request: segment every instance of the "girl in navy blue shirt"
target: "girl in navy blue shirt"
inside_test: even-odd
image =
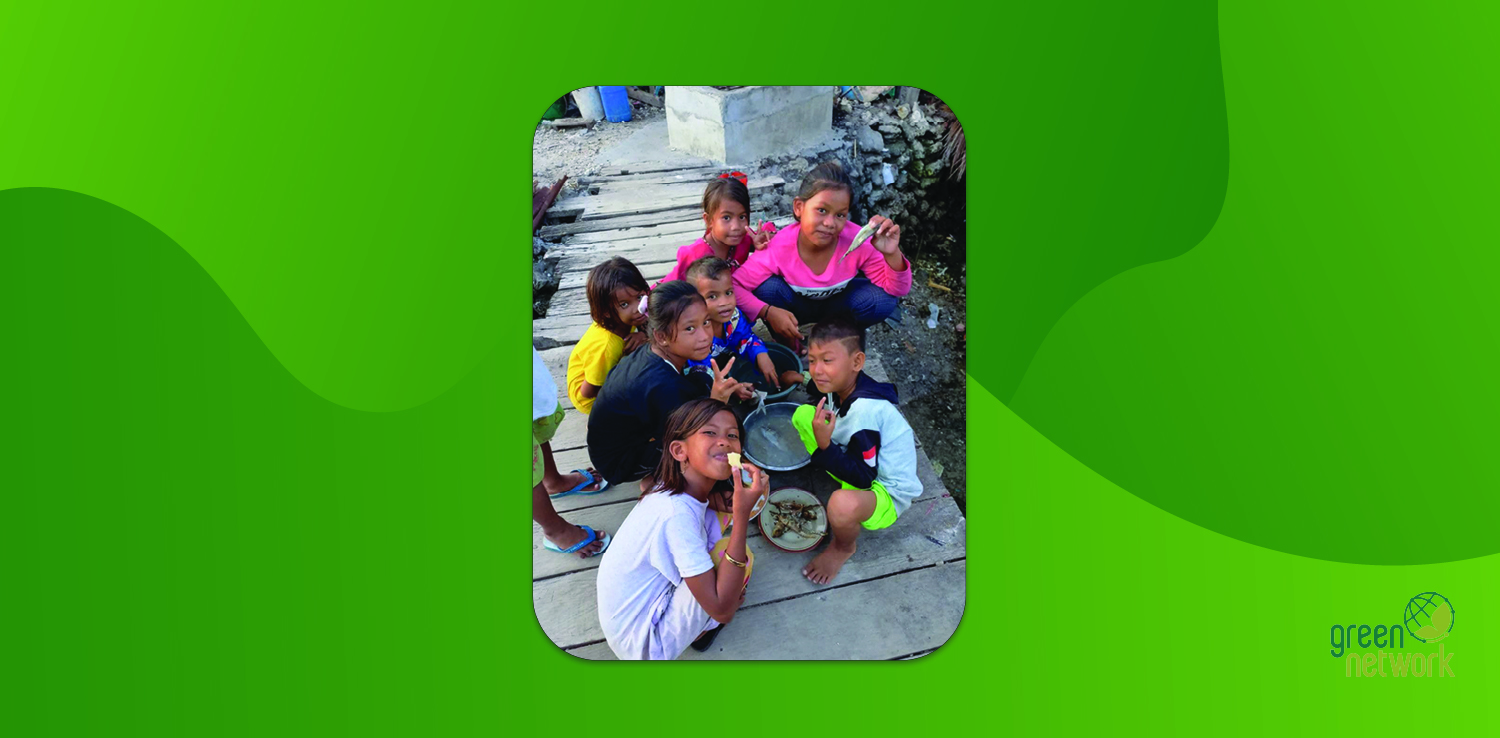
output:
[[[725,402],[747,385],[728,376],[734,359],[721,366],[712,364],[712,377],[685,372],[690,361],[709,359],[714,334],[705,301],[694,287],[680,280],[661,284],[649,294],[647,332],[650,349],[626,356],[608,375],[588,419],[587,444],[592,465],[611,483],[643,478],[642,491],[651,488],[649,476],[661,460],[663,435],[668,415],[688,401],[707,396]]]

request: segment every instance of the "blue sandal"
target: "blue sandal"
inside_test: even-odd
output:
[[[603,545],[598,551],[590,555],[590,557],[602,554],[608,547],[612,539],[607,533],[600,539],[597,533],[588,525],[578,526],[587,533],[586,539],[566,549],[560,548],[544,537],[544,548],[549,551],[566,554],[575,553],[593,543],[597,540],[601,540]]]
[[[549,499],[556,499],[567,496],[577,494],[586,496],[599,494],[608,489],[609,483],[601,478],[598,479],[600,486],[598,490],[587,491],[583,489],[594,484],[596,480],[594,476],[585,469],[576,469],[571,472],[584,476],[584,481],[572,489],[554,494],[549,494]]]

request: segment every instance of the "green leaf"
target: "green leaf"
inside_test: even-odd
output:
[[[1437,608],[1433,614],[1431,627],[1441,634],[1446,633],[1450,630],[1452,623],[1452,609],[1449,603],[1445,602]]]

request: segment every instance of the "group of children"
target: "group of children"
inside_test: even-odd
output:
[[[871,218],[875,236],[846,255],[860,227],[848,220],[854,189],[839,163],[827,161],[809,172],[793,201],[794,224],[777,232],[772,227],[751,228],[746,182],[727,175],[710,182],[703,199],[704,236],[678,250],[676,264],[664,280],[650,287],[632,263],[616,256],[590,270],[586,286],[592,322],[570,355],[566,389],[574,406],[588,415],[587,446],[592,467],[563,475],[554,468],[548,443],[561,415],[550,376],[537,358],[533,434],[534,519],[542,527],[547,549],[586,557],[604,554],[598,574],[598,615],[609,646],[622,659],[673,659],[690,646],[704,650],[740,606],[753,562],[744,542],[754,504],[769,488],[769,476],[748,462],[736,473],[729,464],[741,451],[742,419],[728,402],[754,397],[754,387],[730,374],[736,362],[752,364],[767,385],[778,388],[810,378],[812,402],[799,408],[792,420],[815,466],[841,483],[825,506],[832,542],[802,570],[809,581],[829,583],[854,552],[860,529],[887,528],[920,494],[913,433],[897,408],[897,390],[864,374],[866,328],[887,318],[911,286],[911,267],[899,248],[900,227],[880,215]],[[608,483],[639,479],[642,497],[615,535],[563,522],[549,500],[567,494],[598,494]],[[750,328],[762,320],[777,341],[806,357],[808,378],[791,371],[779,376],[765,346]],[[804,347],[799,325],[816,322]]]

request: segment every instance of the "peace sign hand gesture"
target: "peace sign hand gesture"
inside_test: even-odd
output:
[[[773,232],[766,230],[761,230],[766,227],[766,222],[751,228],[750,233],[755,251],[763,250],[772,238]]]
[[[741,387],[745,384],[729,376],[729,372],[735,362],[735,357],[731,357],[721,370],[716,360],[710,360],[713,371],[714,379],[710,395],[714,399],[727,403],[730,399],[740,391]]]

